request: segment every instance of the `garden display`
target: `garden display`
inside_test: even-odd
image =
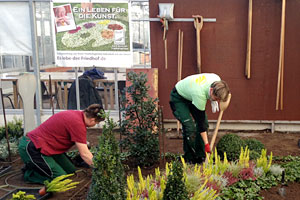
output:
[[[186,187],[188,198],[182,197],[184,199],[191,199],[195,200],[208,199],[259,199],[259,195],[258,193],[263,185],[259,185],[261,181],[271,181],[267,179],[271,176],[274,183],[280,179],[283,168],[277,166],[272,164],[272,154],[268,157],[265,149],[262,150],[260,158],[255,161],[251,161],[249,158],[250,150],[246,147],[245,149],[241,148],[239,159],[235,162],[228,162],[226,152],[224,155],[224,159],[222,162],[216,150],[209,158],[208,163],[204,163],[201,165],[188,165],[181,156],[182,168],[182,175],[177,175],[177,180],[180,176],[184,184],[182,187]],[[174,182],[172,186],[173,187],[181,185],[174,180],[175,173],[175,169],[181,172],[177,165],[173,171],[174,164],[166,163],[166,171],[161,171],[157,167],[154,178],[151,175],[143,178],[140,170],[137,182],[132,175],[127,177],[128,188],[127,191],[127,199],[150,199],[154,200],[165,199],[164,195],[169,195],[170,192],[164,192],[170,182]],[[242,183],[245,185],[245,190],[247,184],[257,184],[254,191],[244,191],[244,193],[236,194],[229,189],[237,186]],[[179,192],[179,194],[184,196],[184,192]],[[168,199],[176,199],[174,198],[165,198]],[[236,198],[232,198],[235,194]],[[250,187],[249,189],[254,189]]]
[[[101,21],[92,21],[79,24],[78,24],[76,29],[64,33],[61,39],[62,44],[70,48],[79,47],[87,45],[88,43],[92,41],[92,47],[99,47],[113,42],[114,40],[114,31],[117,30],[122,30],[126,33],[126,26],[122,23],[118,21],[110,20],[103,20]]]

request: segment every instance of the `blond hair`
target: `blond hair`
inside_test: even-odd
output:
[[[215,96],[222,101],[226,101],[230,92],[228,85],[225,81],[221,80],[222,81],[216,81],[212,83],[211,87],[213,90],[212,92],[214,96]]]

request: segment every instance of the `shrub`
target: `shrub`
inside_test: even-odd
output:
[[[248,148],[250,151],[250,160],[253,160],[259,158],[260,154],[263,148],[264,149],[265,149],[264,145],[258,140],[254,139],[245,139],[244,142],[245,142],[245,146],[248,146]]]
[[[164,191],[163,200],[185,200],[189,199],[188,197],[188,193],[184,182],[183,179],[183,170],[182,163],[179,161],[175,161],[172,163],[172,167],[171,172],[168,176],[167,178],[167,182],[166,187]]]
[[[113,130],[116,126],[112,119],[110,119],[106,115],[106,119],[102,134],[99,138],[99,145],[97,151],[94,155],[93,161],[94,167],[92,174],[92,183],[88,195],[87,199],[92,200],[106,200],[117,199],[121,200],[126,198],[125,187],[126,182],[124,170],[120,157],[120,153],[118,144],[114,136]]]
[[[127,88],[125,88],[127,95],[122,97],[122,108],[120,109],[122,112],[122,119],[120,128],[121,132],[125,136],[121,143],[122,148],[129,152],[130,157],[135,165],[144,166],[149,166],[153,164],[158,161],[159,157],[158,130],[158,114],[157,105],[158,99],[154,99],[149,96],[149,86],[146,86],[147,80],[146,74],[143,73],[137,74],[134,72],[129,72],[127,75],[129,80],[132,84]]]
[[[14,118],[13,121],[8,122],[7,124],[8,134],[10,141],[14,141],[21,137],[24,133],[22,121],[21,119]],[[0,140],[3,140],[1,139],[6,138],[6,130],[4,126],[2,127],[0,127]]]
[[[238,136],[233,134],[226,134],[220,139],[217,145],[217,151],[218,153],[221,157],[221,159],[224,159],[224,153],[225,151],[227,155],[227,159],[230,161],[233,161],[238,159],[240,154],[241,147],[244,147],[245,145],[244,141]]]

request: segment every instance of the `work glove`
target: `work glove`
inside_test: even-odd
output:
[[[219,111],[219,108],[218,101],[211,101],[212,112],[215,113]]]
[[[210,148],[210,146],[208,142],[205,146],[205,152],[207,153],[211,153]]]

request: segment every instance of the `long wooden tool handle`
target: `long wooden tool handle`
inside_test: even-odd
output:
[[[180,70],[181,64],[181,31],[179,28],[178,33],[178,77],[177,81],[180,81],[181,77],[181,68]],[[179,137],[180,126],[180,123],[177,119],[177,131]]]
[[[215,130],[214,129],[214,133],[210,144],[211,151],[212,153],[213,148],[217,135],[221,120],[223,115],[223,111],[221,110],[219,114]]]
[[[200,29],[197,28],[196,30],[197,38],[197,63],[198,73],[201,73],[201,56],[200,41]]]
[[[181,49],[181,31],[179,28],[178,33],[178,61],[177,59],[178,63],[178,76],[177,81],[181,80],[180,79],[180,63]]]
[[[247,41],[247,50],[246,61],[245,74],[247,79],[250,79],[251,70],[249,69],[251,69],[250,65],[251,57],[251,46],[252,30],[252,0],[249,0],[249,6],[248,10],[249,8],[248,15],[248,33],[247,38],[248,36]]]
[[[285,20],[286,4],[286,0],[283,0],[282,3],[282,16],[281,39],[281,71],[281,82],[280,87],[281,85],[280,92],[281,96],[280,97],[280,109],[283,110],[283,92],[284,74],[284,56],[285,38]]]
[[[285,14],[286,0],[282,0],[282,10],[281,21],[281,25],[280,44],[279,60],[278,77],[277,87],[276,106],[276,110],[280,109],[279,108],[279,102],[281,99],[281,111],[283,108],[283,84],[283,67],[284,49],[284,42],[285,18]]]
[[[181,36],[180,34],[181,39],[180,40],[181,43],[180,48],[181,46],[180,51],[180,69],[179,67],[180,70],[180,74],[179,72],[180,77],[179,77],[181,81],[182,77],[182,66],[183,52],[183,31],[181,31]]]
[[[165,39],[164,42],[164,47],[165,61],[165,69],[169,68],[168,67],[168,61],[167,48],[167,39]]]

